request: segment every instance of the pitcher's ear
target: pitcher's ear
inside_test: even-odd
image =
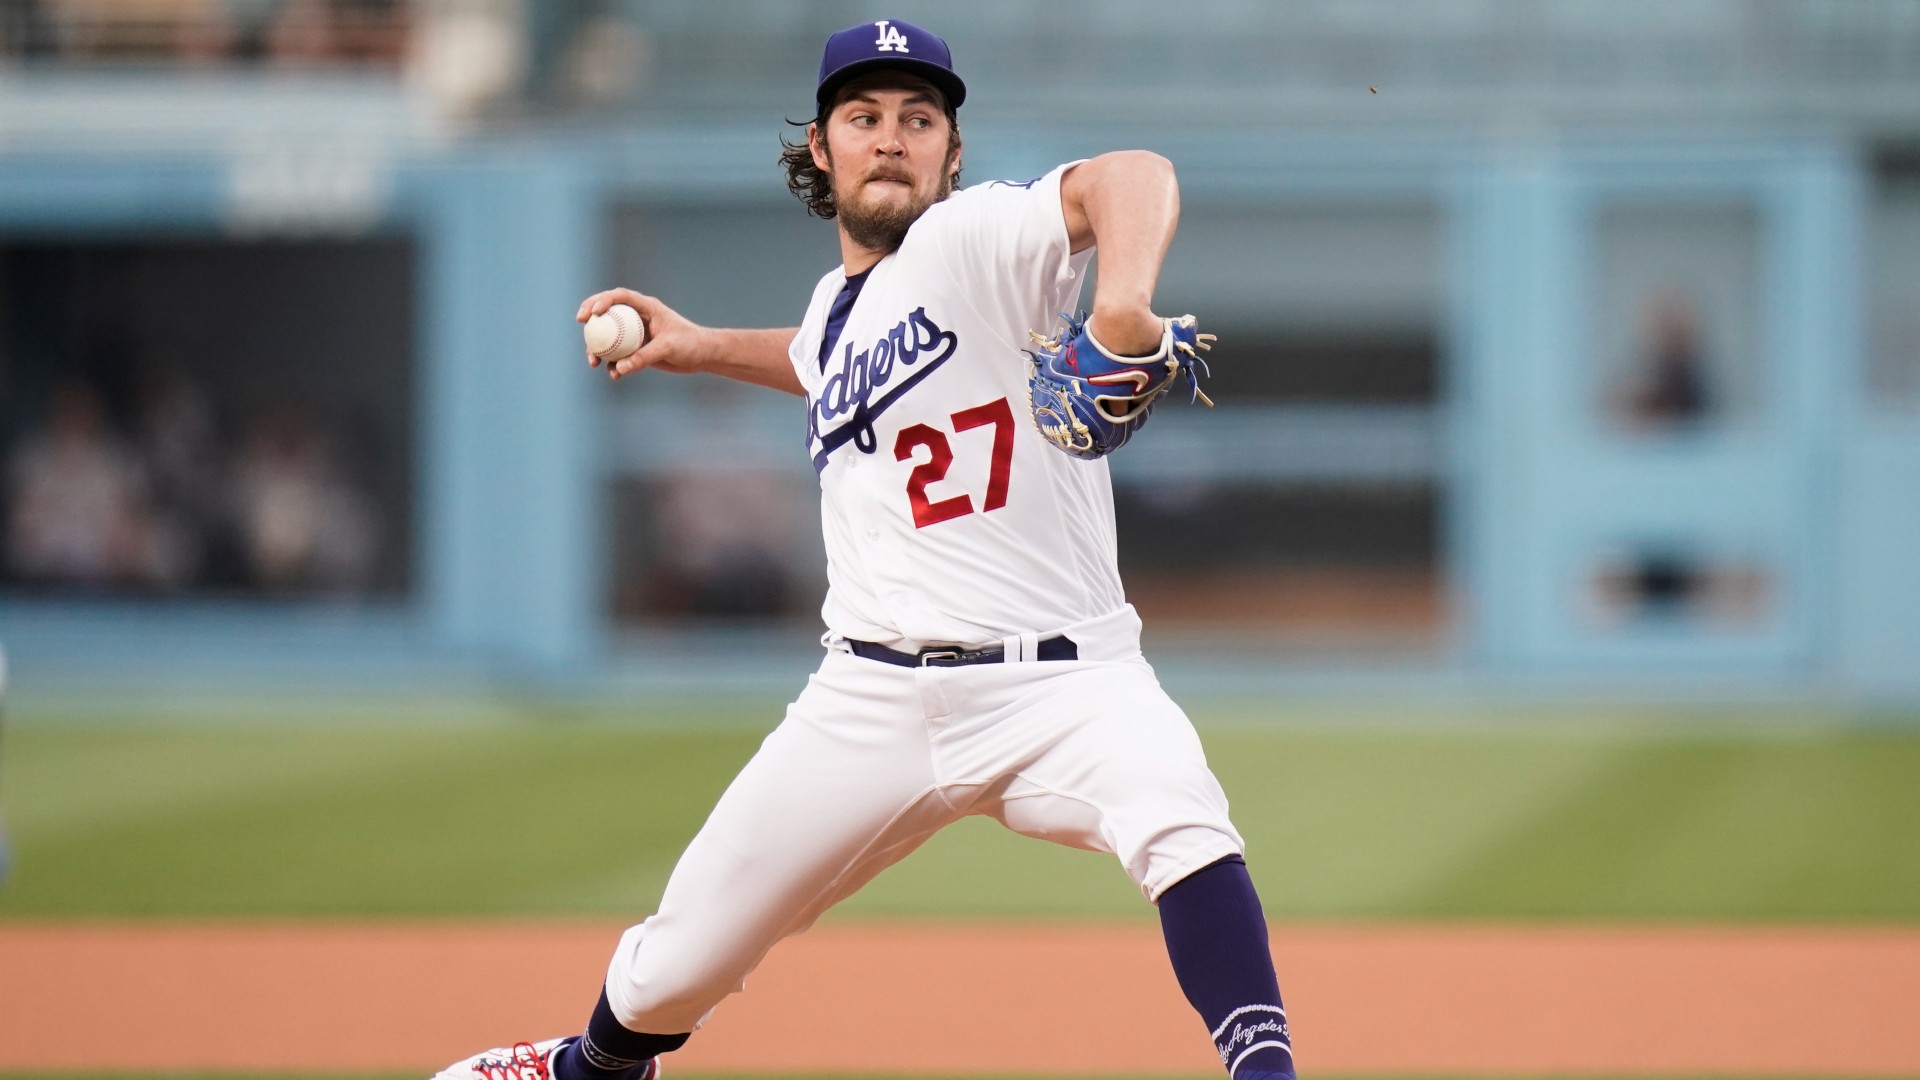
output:
[[[828,149],[824,132],[817,121],[808,125],[807,136],[808,145],[813,157],[815,167],[823,171],[830,171],[831,167],[830,153]]]

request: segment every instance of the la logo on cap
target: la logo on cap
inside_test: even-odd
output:
[[[904,54],[909,52],[908,39],[901,31],[890,25],[890,20],[878,20],[875,24],[880,31],[880,35],[875,44],[879,52],[893,51]]]
[[[943,93],[947,107],[958,108],[966,97],[966,86],[954,70],[948,45],[941,38],[923,28],[903,20],[885,19],[857,23],[831,35],[824,47],[815,94],[815,105],[821,114],[828,109],[837,90],[849,80],[878,69],[897,69],[926,80]],[[0,8],[9,1],[0,0]]]

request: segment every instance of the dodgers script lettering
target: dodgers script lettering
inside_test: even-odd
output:
[[[878,447],[872,424],[886,408],[953,355],[959,342],[956,334],[945,329],[927,315],[924,305],[896,324],[886,334],[863,351],[855,352],[855,342],[845,345],[840,367],[826,382],[808,412],[808,443],[816,448],[813,459],[816,470],[824,468],[828,456],[849,440],[863,453],[874,453]],[[893,380],[897,370],[917,368],[907,379],[882,396],[874,397]],[[829,431],[829,423],[841,421]]]

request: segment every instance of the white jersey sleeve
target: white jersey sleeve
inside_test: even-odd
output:
[[[961,292],[988,325],[1019,329],[1002,343],[1016,350],[1030,348],[1024,331],[1051,332],[1062,313],[1078,297],[1083,271],[1093,251],[1071,252],[1061,198],[1061,180],[1076,160],[1028,182],[991,181],[966,189],[929,212],[929,234]]]

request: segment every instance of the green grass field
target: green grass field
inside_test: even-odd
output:
[[[679,851],[760,737],[755,722],[777,712],[578,713],[498,708],[381,717],[358,709],[342,727],[309,702],[292,715],[183,715],[178,723],[100,713],[12,723],[0,736],[0,798],[13,839],[13,878],[0,889],[0,919],[187,917],[640,917],[650,910]],[[1273,727],[1253,709],[1195,710],[1212,762],[1228,791],[1271,915],[1306,918],[1912,922],[1920,906],[1920,723],[1852,725],[1830,716],[1748,718],[1586,710],[1464,724],[1428,715],[1391,727],[1298,710]],[[978,818],[951,829],[847,903],[832,918],[1151,918],[1151,912],[1110,858],[1019,839]],[[3,1080],[132,1080],[128,1077],[14,1074]]]
[[[650,910],[679,851],[761,735],[735,714],[678,713],[619,723],[607,714],[547,713],[342,726],[229,719],[217,724],[116,723],[106,714],[71,723],[16,722],[0,737],[0,797],[13,838],[14,876],[0,891],[0,918],[116,917],[640,916]],[[1228,791],[1271,915],[1312,918],[1626,919],[1909,922],[1920,912],[1920,729],[1810,723],[1708,724],[1651,714],[1579,712],[1534,723],[1253,727],[1242,710],[1195,711],[1213,763]],[[1111,858],[1022,840],[978,818],[951,829],[844,905],[834,917],[1151,918],[1151,912]]]

